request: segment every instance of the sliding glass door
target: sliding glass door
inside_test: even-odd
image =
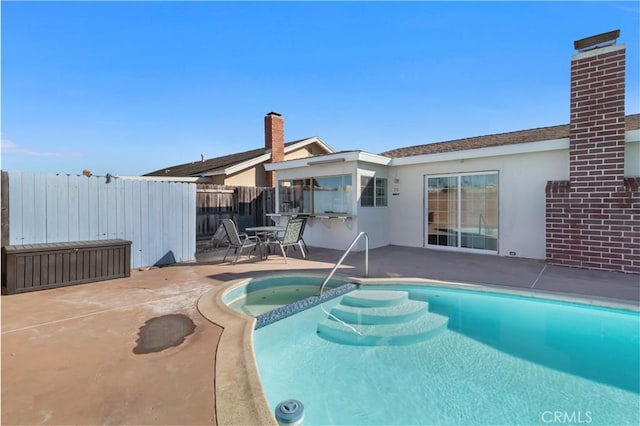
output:
[[[497,251],[498,231],[498,172],[485,172],[483,173],[431,176],[425,177],[426,199],[426,246],[444,246],[448,247]]]

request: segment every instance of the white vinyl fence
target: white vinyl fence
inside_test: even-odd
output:
[[[131,264],[132,268],[194,260],[196,248],[196,184],[183,182],[161,182],[143,179],[121,179],[117,177],[105,177],[8,172],[9,184],[9,245],[115,239],[131,240]]]

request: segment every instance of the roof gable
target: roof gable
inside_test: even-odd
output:
[[[260,157],[271,152],[264,148],[259,148],[251,150],[203,160],[172,166],[154,171],[146,174],[143,176],[197,176],[216,171],[242,165],[242,163],[247,163],[249,167],[255,165],[255,160],[260,160]],[[297,145],[304,146],[313,143],[318,143],[326,150],[333,152],[331,148],[326,145],[317,137],[312,137],[284,143],[285,151]]]

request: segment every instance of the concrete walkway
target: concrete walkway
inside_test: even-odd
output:
[[[2,297],[2,424],[171,424],[175,425],[215,424],[214,374],[217,347],[223,328],[204,319],[196,309],[196,303],[202,294],[229,281],[278,271],[290,273],[328,272],[341,255],[338,251],[312,248],[307,261],[295,257],[300,255],[295,252],[286,265],[280,256],[272,256],[266,261],[243,258],[237,265],[221,264],[221,251],[199,256],[198,262],[133,272],[128,278]],[[636,306],[640,303],[640,276],[546,266],[542,261],[447,252],[391,246],[370,251],[369,277],[416,277],[514,287],[625,301]],[[349,276],[362,276],[364,264],[364,253],[355,253],[348,256],[339,274]]]

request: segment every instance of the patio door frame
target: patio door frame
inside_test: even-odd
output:
[[[500,233],[499,228],[499,208],[500,198],[499,194],[500,182],[500,175],[498,170],[485,170],[487,171],[470,172],[448,173],[428,175],[424,175],[423,184],[424,203],[423,210],[423,247],[433,249],[484,254],[490,254],[497,255],[499,252],[499,237]],[[487,249],[481,249],[462,247],[462,228],[461,224],[462,220],[462,195],[461,187],[462,177],[467,176],[474,176],[476,175],[495,175],[497,183],[496,216],[496,225],[497,233],[495,250]],[[451,178],[456,177],[457,187],[457,194],[456,207],[457,209],[456,222],[457,246],[450,246],[433,244],[429,244],[429,205],[428,180],[431,178]]]

